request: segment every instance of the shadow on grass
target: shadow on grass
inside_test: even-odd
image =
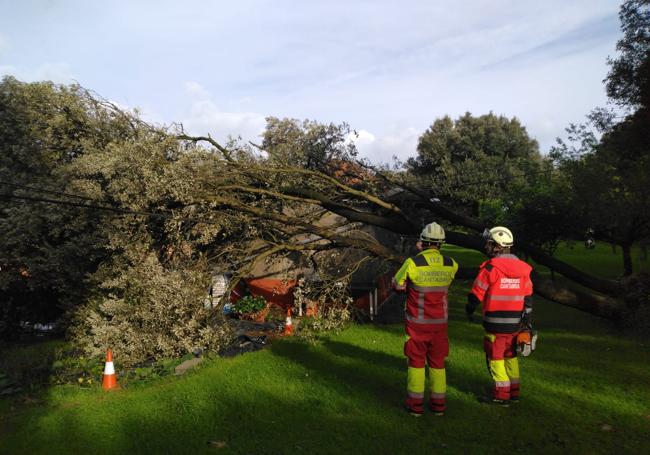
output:
[[[475,399],[484,396],[486,391],[490,386],[488,374],[485,366],[484,355],[482,351],[482,339],[483,333],[475,323],[471,324],[464,321],[460,322],[458,317],[454,317],[450,315],[449,335],[450,339],[450,353],[446,363],[447,384],[449,389],[456,390],[462,393],[471,395]],[[472,369],[460,369],[455,353],[461,350],[472,352],[474,358],[472,365],[476,367]],[[376,326],[377,330],[394,334],[404,335],[404,327],[401,323],[390,326],[384,325]],[[401,369],[404,385],[406,381],[406,370],[407,364],[405,355],[401,359]]]
[[[333,341],[327,341],[323,343],[326,352],[317,351],[304,344],[290,343],[281,343],[271,346],[271,351],[276,355],[298,363],[305,368],[313,372],[317,381],[322,381],[326,384],[333,381],[343,385],[350,393],[356,396],[366,395],[370,399],[376,400],[386,406],[393,407],[399,403],[404,381],[403,375],[405,368],[405,361],[390,355],[365,349],[345,343]]]

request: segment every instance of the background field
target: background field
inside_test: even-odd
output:
[[[582,243],[560,244],[556,253],[555,257],[579,269],[600,277],[613,279],[622,277],[623,271],[623,261],[620,247],[614,250],[610,244],[603,242],[597,242],[594,249],[586,249]],[[487,257],[475,251],[451,245],[444,245],[443,251],[456,259],[463,267],[478,267]],[[635,273],[642,271],[646,272],[650,270],[648,259],[643,257],[643,253],[639,247],[633,247],[632,252],[633,269]],[[540,266],[531,261],[539,273],[546,274],[550,273],[547,267]],[[557,273],[555,277],[562,277]]]

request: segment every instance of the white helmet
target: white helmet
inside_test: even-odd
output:
[[[445,232],[443,228],[437,223],[433,222],[425,226],[423,230],[420,235],[420,240],[427,242],[443,242],[445,239]]]
[[[490,229],[486,229],[483,234],[484,239],[494,241],[498,245],[502,247],[509,247],[513,246],[514,242],[514,238],[511,232],[507,227],[497,226]]]

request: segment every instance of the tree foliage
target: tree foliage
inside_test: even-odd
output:
[[[650,184],[650,135],[647,129],[638,118],[645,114],[641,111],[626,120],[615,125],[590,152],[583,154],[578,158],[566,160],[562,164],[561,169],[571,182],[571,195],[573,211],[576,221],[582,220],[584,226],[592,228],[598,237],[622,247],[625,275],[632,274],[631,248],[634,243],[650,236],[650,206],[645,192]]]
[[[0,217],[0,295],[4,302],[0,319],[0,333],[9,336],[19,321],[43,322],[55,318],[74,301],[83,298],[85,287],[81,284],[87,272],[95,267],[104,257],[103,244],[105,240],[95,228],[100,221],[100,213],[61,205],[55,206],[34,199],[43,199],[64,191],[70,182],[65,171],[67,165],[90,151],[104,149],[113,139],[132,137],[132,126],[128,118],[77,85],[61,86],[50,83],[25,84],[6,76],[0,84],[0,194],[3,200]],[[70,204],[83,202],[78,195],[63,198]],[[48,192],[35,192],[29,187],[41,188]]]
[[[648,199],[645,193],[650,181],[650,71],[650,4],[645,0],[627,0],[621,7],[619,14],[623,36],[617,44],[618,56],[608,60],[610,71],[605,81],[609,100],[626,109],[628,113],[622,120],[618,120],[611,110],[597,109],[590,115],[590,119],[599,130],[604,132],[600,140],[584,125],[571,125],[568,130],[569,142],[560,141],[551,154],[556,163],[571,185],[572,212],[577,223],[594,230],[597,236],[622,247],[625,275],[632,274],[631,246],[637,241],[648,238],[650,231],[650,220]]]
[[[262,149],[270,153],[268,158],[269,162],[275,164],[296,166],[311,170],[332,171],[331,167],[342,161],[348,161],[356,157],[357,153],[354,143],[349,138],[354,134],[347,123],[338,125],[331,123],[326,125],[318,122],[308,120],[300,121],[295,119],[268,117],[265,131],[262,136]]]
[[[623,36],[618,42],[616,48],[619,54],[616,58],[607,59],[611,69],[605,81],[608,97],[618,105],[636,108],[643,106],[650,107],[650,2],[646,0],[627,0],[622,4],[619,14]]]
[[[419,139],[416,158],[407,160],[407,169],[417,178],[414,184],[428,189],[440,199],[459,210],[475,216],[488,215],[487,224],[502,214],[493,213],[490,207],[500,206],[500,212],[511,210],[516,203],[511,199],[517,195],[520,188],[528,185],[540,171],[541,159],[536,141],[530,138],[525,129],[515,117],[511,119],[491,113],[477,117],[467,113],[455,120],[448,117],[437,119]]]

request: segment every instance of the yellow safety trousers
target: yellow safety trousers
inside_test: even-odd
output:
[[[412,395],[419,394],[424,394],[425,388],[425,368],[420,368],[408,367],[407,378],[407,392]],[[446,369],[441,369],[429,368],[429,384],[431,393],[438,394],[446,394]]]
[[[519,382],[520,376],[518,361],[516,357],[499,360],[489,360],[489,366],[491,375],[496,384],[514,382]]]

